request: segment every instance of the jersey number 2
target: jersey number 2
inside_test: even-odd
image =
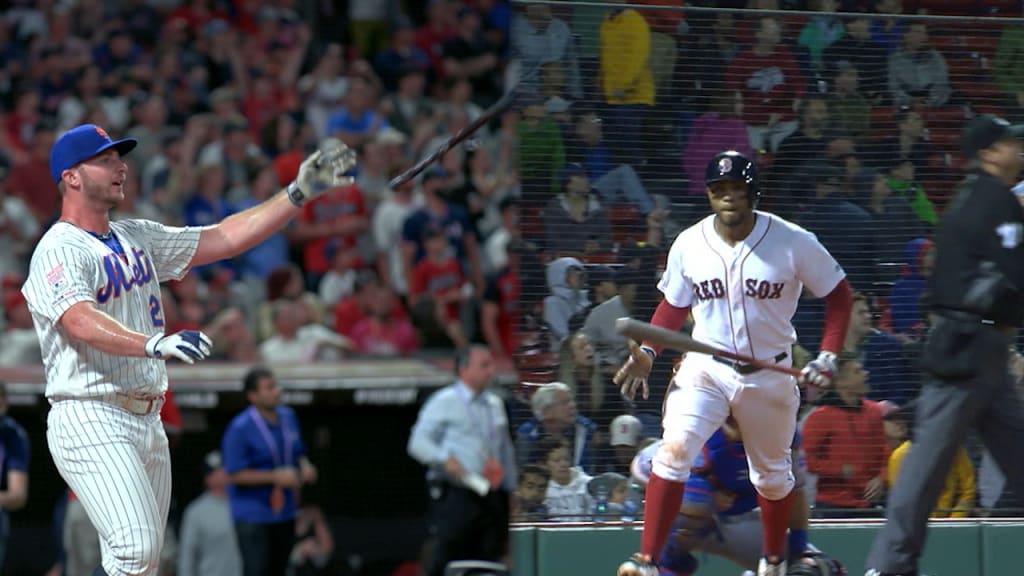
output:
[[[152,323],[154,327],[164,327],[164,321],[162,316],[161,303],[160,299],[155,296],[150,296],[149,303],[149,307]]]

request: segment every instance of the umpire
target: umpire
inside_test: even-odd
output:
[[[936,231],[936,263],[929,284],[932,324],[920,362],[928,376],[917,403],[915,439],[889,500],[886,524],[874,542],[868,561],[867,576],[917,575],[917,563],[925,542],[928,517],[936,502],[955,454],[972,425],[1006,476],[1008,485],[1015,493],[1024,494],[1024,459],[1019,457],[1024,441],[1024,404],[1015,391],[1008,372],[1008,353],[1024,308],[1024,244],[1024,213],[1011,190],[1021,172],[1023,126],[1012,126],[1000,118],[984,114],[970,121],[962,133],[962,151],[974,168],[965,187],[947,208]]]

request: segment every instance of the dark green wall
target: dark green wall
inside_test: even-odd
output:
[[[640,532],[638,527],[604,526],[600,527],[515,527],[512,532],[513,558],[513,573],[517,576],[555,576],[578,575],[612,576],[618,564],[638,548]],[[928,542],[920,571],[931,576],[1005,576],[1024,572],[1024,523],[957,522],[932,525]],[[844,562],[850,576],[858,576],[864,572],[864,560],[880,524],[815,524],[811,530],[811,542]],[[702,576],[737,576],[743,569],[729,562],[702,554],[697,554],[701,564],[698,574]]]

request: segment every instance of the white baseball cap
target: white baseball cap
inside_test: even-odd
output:
[[[615,418],[610,425],[610,446],[620,445],[637,446],[639,442],[642,426],[642,422],[636,417],[628,414],[624,414]]]

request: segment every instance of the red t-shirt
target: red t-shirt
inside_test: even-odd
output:
[[[508,271],[494,278],[488,283],[483,296],[484,301],[495,303],[499,307],[498,321],[498,328],[502,345],[506,353],[510,355],[514,353],[517,347],[515,335],[519,320],[519,304],[521,289],[518,277],[512,273]]]
[[[351,296],[344,299],[337,304],[334,309],[334,330],[338,333],[350,337],[355,326],[368,316],[359,305],[356,297]],[[407,315],[400,301],[395,299],[389,319],[393,322],[399,321],[407,319]]]
[[[410,295],[417,296],[423,294],[427,294],[431,296],[447,296],[460,290],[463,283],[463,277],[458,261],[452,256],[441,262],[434,262],[428,258],[423,260],[414,268],[410,285]],[[457,300],[446,305],[447,321],[457,321],[459,317],[459,304]]]
[[[756,55],[751,48],[738,53],[727,69],[725,77],[725,89],[740,91],[743,95],[743,111],[742,118],[746,124],[756,126],[767,125],[770,114],[777,113],[781,115],[781,121],[794,119],[792,105],[793,99],[804,95],[806,82],[790,52],[782,47],[777,47],[773,54],[765,56]]]
[[[367,212],[363,196],[357,185],[334,188],[305,205],[299,219],[300,223],[311,223],[316,224],[341,221],[347,218],[365,217]],[[358,241],[358,234],[342,236],[332,236],[311,240],[304,247],[304,266],[306,271],[321,274],[325,273],[331,268],[326,252],[331,242],[340,241],[343,247],[354,247]]]
[[[398,320],[390,319],[386,322],[378,322],[371,318],[364,318],[354,325],[349,336],[356,351],[363,354],[386,356],[410,355],[418,349],[418,342],[414,328],[409,321],[404,319]]]

